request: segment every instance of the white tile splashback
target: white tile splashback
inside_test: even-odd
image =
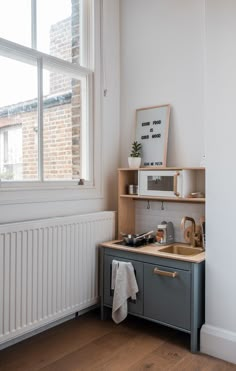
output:
[[[175,241],[184,242],[183,232],[180,227],[182,217],[187,216],[191,217],[195,219],[196,224],[199,224],[199,217],[205,215],[205,204],[191,204],[185,203],[167,202],[163,202],[164,210],[161,210],[162,206],[162,202],[156,201],[149,201],[150,209],[147,208],[149,202],[145,201],[140,201],[136,203],[136,233],[140,233],[152,230],[156,231],[157,225],[164,221],[168,222],[170,221],[173,223],[175,231]]]

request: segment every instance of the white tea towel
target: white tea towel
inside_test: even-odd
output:
[[[114,288],[114,292],[112,312],[112,317],[115,323],[119,323],[124,320],[127,316],[128,312],[128,308],[127,301],[130,297],[134,300],[136,299],[136,293],[139,291],[132,263],[113,260],[112,263],[112,277],[111,288],[115,287]]]
[[[114,290],[115,288],[115,282],[117,274],[117,271],[119,266],[119,262],[116,260],[112,260],[112,270],[111,285],[111,289]]]

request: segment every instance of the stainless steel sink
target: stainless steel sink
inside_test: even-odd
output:
[[[178,244],[174,244],[174,245],[167,246],[159,249],[158,251],[162,253],[164,253],[180,255],[188,256],[191,255],[193,256],[202,253],[204,250],[202,248],[198,247],[187,246]]]

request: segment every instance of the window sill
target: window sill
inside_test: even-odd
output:
[[[77,201],[81,200],[101,198],[103,197],[101,187],[90,185],[86,185],[80,186],[76,184],[55,184],[55,182],[52,184],[43,184],[37,181],[37,184],[30,184],[26,186],[25,184],[20,187],[12,187],[0,186],[0,205],[19,204],[34,203],[55,202],[60,201]]]
[[[48,190],[55,189],[53,190],[62,189],[76,189],[74,190],[90,189],[94,188],[94,186],[91,182],[87,182],[86,181],[84,185],[79,185],[79,178],[78,180],[70,181],[47,181],[43,182],[37,181],[20,181],[10,182],[12,181],[7,182],[7,181],[3,182],[2,183],[0,179],[0,192],[3,191],[7,191],[32,190],[45,190],[50,189]]]

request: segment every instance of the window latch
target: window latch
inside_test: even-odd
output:
[[[85,184],[85,180],[84,179],[80,179],[78,183],[78,185],[84,185]]]

